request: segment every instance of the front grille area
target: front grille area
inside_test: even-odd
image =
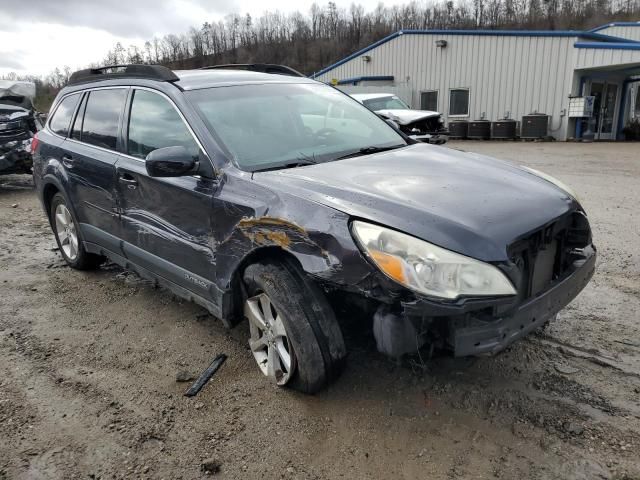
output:
[[[541,228],[525,238],[516,242],[509,247],[509,254],[512,262],[516,265],[519,272],[519,283],[518,287],[519,297],[523,300],[537,295],[545,291],[571,271],[574,262],[582,257],[582,249],[591,244],[591,232],[587,218],[583,212],[575,211]]]
[[[408,135],[414,135],[430,133],[437,133],[446,130],[443,124],[439,122],[440,117],[432,117],[426,119],[411,123],[411,124],[400,126],[401,130]]]
[[[0,122],[0,137],[6,137],[18,135],[22,134],[26,131],[26,127],[25,123],[21,120],[13,120],[15,121]]]

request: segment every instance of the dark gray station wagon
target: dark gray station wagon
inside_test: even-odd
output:
[[[33,142],[35,184],[63,256],[71,268],[94,268],[107,259],[163,285],[179,295],[203,305],[230,328],[246,317],[250,327],[249,346],[261,371],[275,383],[314,393],[338,376],[347,354],[336,309],[353,304],[370,320],[379,350],[396,357],[423,347],[447,349],[457,356],[495,353],[550,320],[585,287],[593,273],[596,255],[586,214],[569,188],[547,175],[481,156],[414,142],[359,103],[331,87],[305,78],[230,69],[173,71],[155,65],[78,71],[57,97],[49,121]]]

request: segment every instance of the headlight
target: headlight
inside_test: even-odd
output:
[[[570,187],[558,179],[552,176],[540,171],[536,170],[532,168],[521,165],[521,169],[522,168],[535,175],[553,184],[564,191],[580,203],[580,200],[575,191]]]
[[[516,291],[511,283],[501,271],[494,266],[450,251],[402,233],[375,225],[355,220],[352,224],[353,232],[359,244],[381,271],[392,279],[409,288],[426,295],[448,299],[455,299],[460,296],[515,295]]]

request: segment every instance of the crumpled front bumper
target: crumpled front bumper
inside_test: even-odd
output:
[[[595,247],[590,246],[583,249],[583,257],[575,261],[567,274],[547,289],[514,307],[512,297],[500,297],[480,299],[470,299],[452,303],[440,302],[423,297],[406,302],[401,302],[401,317],[405,320],[391,325],[398,330],[397,326],[402,325],[402,336],[395,335],[394,340],[399,346],[392,352],[384,352],[391,355],[405,353],[416,348],[416,332],[424,332],[425,328],[439,332],[437,337],[444,340],[444,346],[453,351],[454,356],[468,356],[488,354],[495,354],[549,321],[578,295],[591,279],[595,271],[596,253]],[[383,332],[388,336],[397,332],[390,330]]]
[[[591,279],[595,270],[596,254],[594,249],[591,255],[584,259],[581,263],[572,273],[549,289],[528,300],[519,307],[515,313],[484,324],[478,322],[474,325],[461,327],[451,326],[449,340],[455,356],[465,356],[485,354],[495,354],[554,318],[556,314],[573,300],[583,289]]]
[[[23,173],[30,173],[32,167],[31,136],[27,133],[18,136],[9,138],[0,138],[0,174]]]
[[[439,132],[434,132],[424,133],[413,135],[408,136],[413,139],[420,142],[434,144],[443,144],[447,142],[449,138],[449,131],[441,131]]]

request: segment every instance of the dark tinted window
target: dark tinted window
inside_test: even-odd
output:
[[[88,94],[84,96],[84,97],[78,109],[78,112],[74,121],[71,131],[71,138],[78,140],[81,140],[81,132],[84,114],[84,110],[85,110],[88,97]]]
[[[131,108],[128,136],[128,153],[133,156],[144,158],[152,151],[160,148],[172,146],[184,146],[194,158],[198,157],[199,147],[175,108],[162,96],[146,90],[136,90],[134,96]]]
[[[80,95],[78,94],[74,94],[64,98],[55,111],[49,125],[52,131],[60,135],[65,136],[69,133],[69,126],[78,100]]]
[[[438,91],[426,91],[421,93],[421,109],[431,111],[438,111]]]
[[[469,89],[450,89],[450,94],[449,115],[454,116],[452,115],[469,116]]]
[[[124,89],[107,89],[91,91],[87,102],[82,129],[82,142],[109,149],[116,150],[116,145],[119,119],[125,99],[127,91]]]

